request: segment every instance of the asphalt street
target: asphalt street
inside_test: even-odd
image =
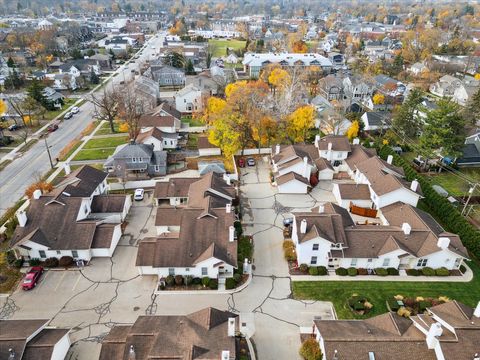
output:
[[[23,154],[18,157],[10,164],[5,167],[0,173],[0,216],[10,207],[23,196],[25,190],[38,176],[43,174],[50,169],[50,163],[45,142],[43,138]],[[59,125],[59,129],[46,137],[52,158],[54,162],[61,150],[70,142],[80,135],[83,129],[93,120],[94,108],[92,103],[87,101],[80,108],[80,113],[76,114],[73,118],[64,121]],[[122,66],[116,70],[117,75],[113,77],[106,86],[122,86],[121,81],[130,81],[141,64],[148,60],[152,60],[164,40],[164,34],[159,34],[151,38],[137,54],[138,58]],[[87,100],[90,95],[83,95]],[[97,91],[101,94],[104,90]]]

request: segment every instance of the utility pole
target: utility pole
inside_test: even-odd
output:
[[[51,154],[49,148],[50,148],[47,142],[47,138],[45,136],[44,140],[47,152],[48,155],[51,168],[52,169],[54,169],[54,166],[52,161]]]
[[[474,192],[476,187],[480,184],[476,183],[469,189],[469,195],[467,200],[462,210],[461,214],[464,215],[464,214]]]

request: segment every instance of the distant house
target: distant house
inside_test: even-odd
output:
[[[116,54],[122,54],[126,53],[131,46],[131,41],[129,41],[129,39],[123,37],[117,36],[114,37],[106,40],[105,43],[105,48],[107,51],[111,51],[110,50]]]
[[[229,64],[235,64],[239,63],[240,60],[233,52],[224,58],[224,61]]]
[[[114,325],[108,334],[103,340],[99,360],[126,359],[124,360],[169,359],[220,359],[224,360],[239,359],[236,355],[240,350],[237,344],[236,335],[241,329],[237,314],[211,308],[207,308],[187,315],[167,315],[139,316],[132,325]]]
[[[65,329],[48,326],[50,320],[46,319],[30,319],[26,320],[0,320],[0,358],[6,360],[28,360],[32,359],[53,360],[63,360],[66,356],[71,344],[69,336],[70,329]]]
[[[151,108],[155,108],[160,100],[160,92],[158,83],[151,79],[144,76],[140,76],[135,80],[134,87],[134,92],[138,95],[143,99],[149,104]]]
[[[97,62],[100,67],[101,70],[111,70],[112,68],[112,58],[111,54],[102,54],[98,53],[94,55],[89,57],[89,59]]]
[[[167,151],[154,151],[154,145],[150,144],[140,144],[133,142],[127,144],[118,146],[114,154],[110,156],[104,164],[104,167],[111,176],[126,179],[145,179],[151,177],[167,175]]]
[[[152,111],[152,114],[163,116],[170,116],[174,118],[175,120],[176,126],[180,126],[181,125],[181,121],[182,115],[175,107],[166,102],[163,102],[157,107]]]
[[[49,102],[56,108],[57,108],[61,109],[64,103],[65,96],[50,87],[45,87],[43,91],[43,94],[48,102]]]
[[[408,70],[412,75],[418,76],[428,71],[428,67],[422,62],[418,62],[413,64],[408,68]]]
[[[52,84],[52,88],[56,90],[75,90],[78,88],[76,80],[76,77],[68,73],[58,73],[60,74],[55,74],[53,79],[54,83]]]
[[[52,192],[45,194],[35,193],[27,210],[17,212],[18,225],[12,238],[10,244],[18,257],[44,259],[54,257],[70,256],[75,259],[89,261],[93,257],[112,257],[122,233],[121,225],[127,214],[131,204],[130,196],[122,195],[107,195],[106,173],[89,166],[82,166],[67,176]],[[65,170],[69,172],[68,165]]]
[[[391,127],[391,117],[390,113],[382,111],[378,112],[371,111],[367,111],[360,117],[365,126],[363,131],[384,131]]]
[[[390,102],[394,104],[400,104],[403,102],[406,90],[406,85],[401,82],[386,75],[381,74],[374,77],[375,87],[378,91],[387,97],[391,100]]]
[[[176,92],[174,96],[175,102],[175,107],[179,112],[189,114],[202,111],[203,107],[203,95],[202,90],[192,84],[191,84]]]
[[[319,80],[319,86],[320,94],[329,101],[334,100],[344,100],[344,92],[343,88],[342,79],[334,74],[331,74],[324,77]]]
[[[467,137],[465,141],[464,146],[462,150],[462,155],[456,160],[456,164],[460,167],[480,167],[480,132],[479,132]]]
[[[343,88],[345,96],[353,101],[361,101],[372,96],[373,92],[373,86],[367,82],[362,78],[358,76],[348,76],[343,79]]]
[[[88,59],[78,59],[76,60],[72,60],[59,66],[59,71],[62,73],[68,73],[74,77],[78,77],[82,75],[88,78],[91,74],[92,71],[97,75],[102,75],[101,67],[98,60]]]
[[[159,86],[180,87],[184,87],[186,79],[185,76],[185,71],[182,69],[176,68],[172,66],[164,65],[160,60],[160,65],[151,64],[151,71],[153,79],[158,82]]]
[[[450,97],[454,101],[463,106],[465,106],[476,92],[480,89],[480,82],[472,77],[468,76],[463,79],[459,79],[450,75],[445,75],[436,83],[431,85],[429,90],[433,94],[442,97]]]

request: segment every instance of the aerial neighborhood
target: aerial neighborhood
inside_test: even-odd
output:
[[[474,1],[283,1],[151,0],[75,2],[14,0],[0,2],[0,360],[147,360],[151,359],[214,360],[480,360],[480,16],[480,5]]]

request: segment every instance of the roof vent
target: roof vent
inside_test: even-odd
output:
[[[8,360],[13,360],[15,359],[16,355],[15,351],[11,348],[9,348],[9,355]]]
[[[374,352],[369,352],[368,355],[369,360],[375,360],[375,356]]]

